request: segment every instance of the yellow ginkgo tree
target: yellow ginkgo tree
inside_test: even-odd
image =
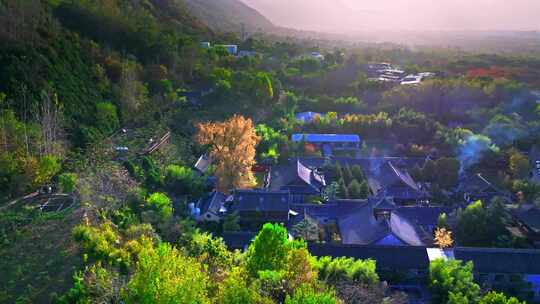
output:
[[[446,229],[447,228],[437,228],[435,232],[434,242],[439,248],[443,249],[448,248],[453,246],[454,242],[451,231]]]

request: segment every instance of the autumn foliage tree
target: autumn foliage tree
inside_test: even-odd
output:
[[[434,243],[442,249],[444,249],[452,246],[454,242],[452,236],[452,232],[448,230],[445,228],[438,228],[435,232]]]
[[[210,146],[209,155],[215,166],[215,174],[218,179],[218,188],[222,191],[228,191],[233,188],[243,188],[255,186],[255,178],[250,168],[255,164],[256,147],[260,139],[257,135],[252,120],[239,115],[236,115],[231,118],[223,122],[217,122],[201,123],[197,125],[198,131],[196,135],[196,141],[201,145],[206,145]]]

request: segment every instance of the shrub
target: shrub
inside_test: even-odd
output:
[[[147,198],[146,202],[148,206],[149,207],[158,213],[162,219],[166,219],[172,216],[173,211],[171,199],[165,194],[163,193],[152,193],[149,198]]]
[[[346,280],[352,280],[356,282],[369,285],[373,285],[379,282],[379,278],[376,269],[376,262],[373,260],[356,260],[352,258],[348,258],[340,257],[342,258],[321,257],[316,264],[319,272],[319,277],[325,281],[335,284],[339,281]]]
[[[201,195],[204,190],[204,179],[196,175],[192,169],[188,167],[181,166],[175,165],[168,165],[165,171],[165,184],[168,190],[178,195],[183,195],[190,194],[196,196]]]
[[[447,303],[451,298],[456,299],[465,299],[471,302],[475,303],[479,297],[480,287],[474,282],[473,271],[473,264],[470,262],[463,265],[461,261],[455,260],[447,260],[439,259],[431,262],[429,272],[429,288],[430,288],[436,303]],[[454,302],[457,303],[464,303],[462,302]]]
[[[180,251],[165,242],[156,248],[150,246],[144,247],[139,255],[139,261],[135,272],[128,283],[128,287],[123,297],[126,303],[139,303],[143,304],[158,303],[209,303],[207,295],[208,277],[204,271],[202,265],[194,259],[186,256]]]
[[[120,123],[118,118],[116,106],[110,103],[105,102],[101,102],[96,104],[96,126],[103,134],[107,135],[112,133],[119,128]]]
[[[284,304],[335,304],[339,303],[334,294],[334,293],[329,291],[319,292],[307,287],[301,287],[295,291],[293,296],[287,296]]]
[[[72,193],[75,189],[75,188],[77,181],[77,175],[74,173],[62,173],[58,178],[58,182],[61,190],[65,193]]]
[[[287,231],[283,226],[276,224],[271,224],[267,223],[263,227],[253,242],[249,247],[246,257],[246,266],[250,274],[255,277],[257,276],[259,271],[266,270],[276,271],[285,268],[287,255],[290,248]]]

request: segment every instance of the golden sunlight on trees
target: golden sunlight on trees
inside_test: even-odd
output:
[[[196,135],[196,141],[202,145],[210,145],[210,150],[209,155],[215,166],[215,174],[218,179],[218,187],[220,191],[228,191],[233,188],[243,188],[255,186],[255,178],[250,168],[255,164],[256,147],[260,139],[257,135],[252,120],[239,115],[236,115],[231,118],[223,122],[219,122],[201,123],[197,125],[198,131]]]
[[[435,232],[435,236],[434,241],[436,245],[443,249],[447,248],[452,247],[454,242],[452,237],[452,233],[451,231],[446,229],[447,228],[437,228]]]

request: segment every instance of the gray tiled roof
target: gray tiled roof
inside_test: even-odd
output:
[[[323,174],[319,174],[312,169],[302,163],[298,160],[293,160],[290,164],[282,165],[277,167],[272,170],[272,175],[271,180],[270,189],[275,190],[279,190],[286,186],[290,186],[290,185],[298,180],[302,181],[305,186],[310,188],[315,191],[320,191],[319,189],[326,185],[325,180]]]
[[[454,255],[457,260],[468,261],[472,261],[474,265],[474,270],[478,272],[487,273],[540,274],[540,250],[515,249],[499,248],[467,248],[459,247],[454,249]]]
[[[289,205],[291,201],[290,193],[287,191],[273,191],[251,190],[234,190],[234,209],[241,212],[244,211],[274,211],[289,212]]]
[[[378,270],[409,270],[413,269],[422,270],[427,270],[429,267],[429,258],[425,247],[403,246],[366,246],[346,245],[324,244],[307,244],[311,253],[316,256],[345,257],[349,257],[357,259],[372,259],[376,261]]]
[[[521,222],[535,233],[540,233],[540,209],[535,207],[531,207],[529,208],[521,208],[512,212],[513,215]]]
[[[418,185],[417,185],[409,174],[399,169],[390,161],[388,161],[381,166],[379,176],[374,178],[379,179],[379,183],[383,185],[384,188],[391,187],[407,187],[414,191],[419,191]]]
[[[340,200],[329,202],[323,205],[305,204],[292,205],[292,209],[300,215],[295,217],[292,224],[301,221],[304,213],[318,220],[323,224],[330,220],[335,220],[338,224],[343,244],[369,245],[375,243],[387,236],[393,235],[407,245],[420,246],[425,245],[426,242],[430,242],[431,236],[426,234],[422,227],[436,225],[439,214],[445,212],[450,213],[451,209],[447,208],[427,207],[397,207],[393,209],[389,220],[377,220],[373,215],[377,205],[382,200],[378,199],[372,199],[368,200]]]
[[[232,250],[237,249],[242,249],[246,246],[249,245],[256,235],[256,233],[252,232],[224,232],[223,235],[223,239],[228,248]]]
[[[414,246],[420,246],[424,245],[422,238],[421,232],[415,225],[406,218],[393,211],[389,220],[379,220],[374,217],[374,207],[372,203],[369,203],[351,210],[346,216],[337,219],[343,244],[370,245],[380,240],[389,235],[393,235],[406,244]]]
[[[376,202],[374,207],[375,209],[392,210],[396,208],[397,207],[391,198],[387,197],[383,197],[377,202]]]
[[[413,206],[411,207],[400,207],[394,211],[397,212],[411,221],[422,226],[436,226],[438,221],[439,216],[443,213],[450,214],[455,210],[453,208],[445,207],[425,207]]]

